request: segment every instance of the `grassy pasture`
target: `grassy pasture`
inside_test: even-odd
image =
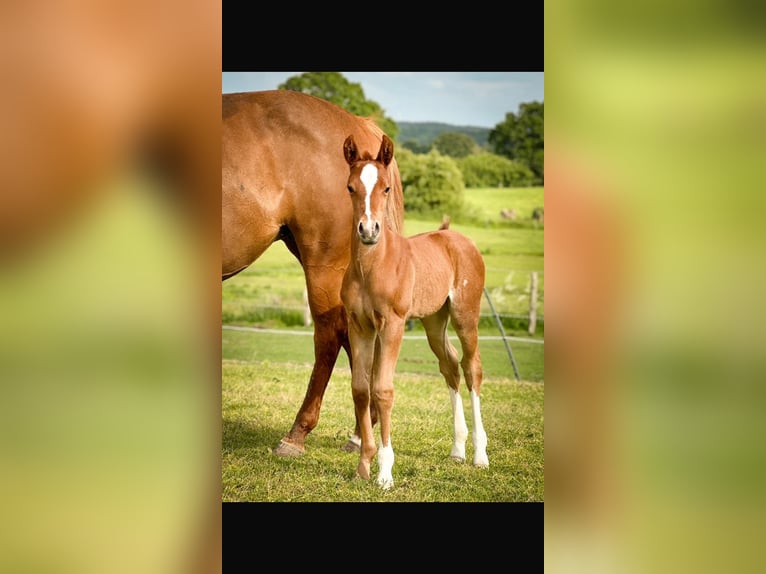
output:
[[[530,226],[535,229],[541,228],[537,224],[531,221],[531,216],[534,209],[544,207],[543,187],[532,187],[528,188],[478,188],[466,189],[465,198],[470,216],[486,225],[499,225]],[[514,224],[500,218],[500,212],[504,209],[514,209],[517,216]]]
[[[272,455],[271,449],[289,428],[304,394],[311,365],[284,362],[223,360],[222,501],[295,502],[506,502],[542,501],[544,496],[543,431],[543,385],[536,383],[519,383],[508,377],[486,378],[482,390],[482,418],[488,437],[489,469],[478,469],[471,464],[473,449],[469,438],[466,448],[467,462],[460,463],[449,458],[452,438],[452,416],[447,386],[438,374],[397,376],[392,424],[392,442],[396,456],[393,472],[395,484],[392,489],[383,492],[375,483],[377,460],[372,461],[373,481],[353,478],[359,456],[339,450],[353,430],[354,415],[350,387],[350,370],[345,367],[336,367],[326,391],[318,427],[307,437],[306,454],[300,458],[283,459]],[[463,389],[467,425],[471,428],[472,418],[467,395]]]

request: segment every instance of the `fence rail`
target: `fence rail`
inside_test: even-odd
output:
[[[261,309],[275,311],[281,310],[286,311],[292,311],[300,313],[304,312],[305,308],[301,306],[268,305],[267,305],[258,305],[251,307],[256,310]],[[510,313],[498,313],[499,318],[528,319],[528,314]],[[481,313],[479,317],[486,318],[494,318],[493,313]],[[544,315],[537,315],[537,323],[544,323]]]
[[[278,329],[229,325],[222,325],[222,330],[245,331],[272,334],[303,336],[314,336],[313,330],[304,330]],[[539,339],[511,336],[506,336],[505,338],[512,341],[534,344],[544,344],[544,339]],[[495,341],[504,339],[499,335],[494,336],[490,335],[480,335],[479,340],[490,340]],[[407,340],[426,340],[426,335],[405,335],[402,337]],[[451,338],[456,339],[453,335]]]
[[[258,276],[268,276],[270,271],[279,272],[281,277],[279,286],[271,296],[272,282],[258,284],[258,293],[244,289],[232,297],[224,296],[223,323],[234,323],[257,324],[263,321],[278,321],[287,326],[311,325],[312,319],[309,311],[303,273],[298,265],[286,267],[281,266],[260,268]],[[513,331],[524,330],[531,336],[544,329],[543,296],[543,271],[536,271],[488,267],[487,272],[502,273],[506,280],[498,283],[497,279],[486,286],[494,301],[494,310],[483,300],[479,318],[483,326],[494,325],[498,319],[505,328]],[[528,304],[521,303],[523,298],[527,298]],[[528,281],[524,287],[524,278]]]

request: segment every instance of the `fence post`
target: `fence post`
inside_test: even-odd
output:
[[[533,336],[536,329],[537,311],[537,299],[538,279],[537,272],[531,272],[530,296],[529,319],[528,333]]]
[[[518,370],[510,345],[508,341],[500,318],[495,309],[486,286],[484,288],[484,293],[486,297],[493,315],[495,319],[503,340],[514,370],[516,380],[519,381],[520,377]]]

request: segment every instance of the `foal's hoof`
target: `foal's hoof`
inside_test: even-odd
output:
[[[489,468],[489,463],[488,458],[486,454],[480,454],[475,456],[474,455],[473,463],[475,467],[482,468]]]
[[[278,456],[283,457],[297,457],[301,456],[305,453],[305,449],[301,446],[300,447],[296,445],[289,443],[282,439],[277,447],[273,448],[273,453]]]

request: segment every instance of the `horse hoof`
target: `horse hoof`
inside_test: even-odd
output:
[[[365,467],[361,462],[357,468],[355,476],[362,479],[366,481],[370,481],[370,476],[369,467]]]
[[[340,447],[340,450],[351,453],[360,453],[360,446],[351,440],[348,440],[344,445]]]
[[[297,457],[301,456],[305,453],[305,449],[292,444],[287,442],[283,438],[280,442],[278,446],[273,449],[273,453],[278,456],[283,457]]]
[[[465,461],[465,457],[463,457],[456,455],[451,455],[450,458],[460,463],[464,463]]]
[[[489,467],[489,463],[488,459],[486,455],[482,455],[484,456],[478,456],[474,458],[473,462],[474,466],[478,467],[479,468],[485,468]]]

